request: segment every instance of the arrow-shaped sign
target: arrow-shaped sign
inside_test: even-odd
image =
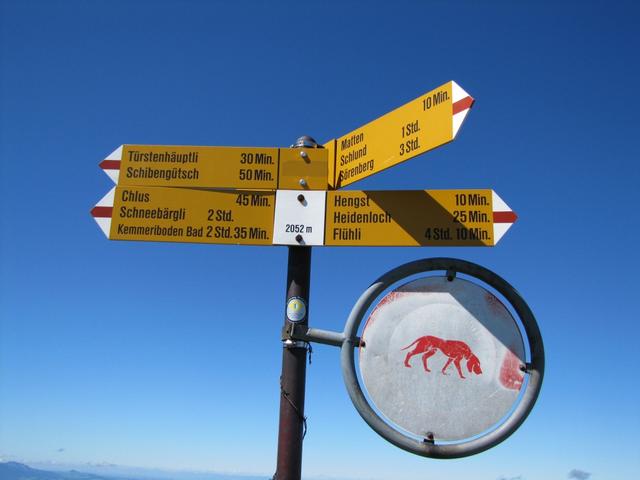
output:
[[[270,191],[217,191],[160,187],[118,187],[113,188],[92,210],[92,214],[107,237],[113,240],[126,240],[261,245],[271,245],[273,236],[273,220],[275,204],[275,193]]]
[[[493,190],[422,190],[417,191],[331,191],[327,193],[327,204],[324,245],[331,246],[495,246],[518,217]]]
[[[325,190],[327,186],[327,165],[328,153],[325,149],[309,148],[222,147],[209,146],[122,145],[103,160],[99,165],[118,186],[161,186],[207,188],[250,189],[264,189],[269,190],[284,189]]]
[[[218,191],[160,187],[129,187],[117,186],[92,209],[92,214],[108,238],[118,240],[185,242],[221,244],[334,246],[494,246],[518,218],[493,190],[351,191],[315,191],[303,192],[290,190],[266,191]]]
[[[335,140],[329,142],[324,146],[330,151],[329,172],[329,187],[335,189],[343,187],[447,143],[455,138],[466,116],[474,101],[456,82],[450,81],[377,119]]]

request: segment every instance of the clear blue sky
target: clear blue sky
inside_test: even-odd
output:
[[[322,142],[337,137],[452,79],[478,100],[455,142],[351,186],[362,189],[493,188],[520,216],[496,248],[316,248],[313,252],[310,323],[319,328],[340,331],[356,298],[381,273],[405,262],[429,256],[453,256],[481,263],[508,279],[526,298],[538,319],[546,345],[547,371],[540,400],[524,425],[502,445],[472,458],[445,462],[415,457],[388,444],[365,425],[350,403],[341,378],[337,348],[317,346],[308,373],[306,410],[310,425],[304,449],[304,475],[388,479],[440,477],[453,480],[542,479],[586,478],[632,480],[639,472],[638,308],[638,161],[639,9],[632,2],[378,2],[64,1],[0,0],[1,55],[0,60],[0,458],[30,461],[101,462],[150,467],[272,474],[275,466],[282,323],[287,251],[284,247],[251,247],[107,241],[88,211],[113,185],[97,164],[121,143],[158,144],[286,146],[305,133]]]

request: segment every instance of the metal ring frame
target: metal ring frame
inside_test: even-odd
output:
[[[479,265],[466,261],[448,258],[432,258],[411,262],[398,267],[386,273],[379,278],[363,293],[354,306],[345,326],[344,337],[341,348],[341,365],[343,376],[348,393],[357,411],[373,430],[394,445],[412,453],[426,457],[444,459],[459,458],[479,453],[493,447],[507,438],[521,425],[531,411],[540,391],[544,372],[544,348],[539,328],[530,309],[522,297],[509,283],[493,272]],[[495,429],[477,438],[454,444],[438,445],[426,439],[422,442],[406,435],[393,428],[376,413],[366,399],[357,377],[355,365],[355,347],[360,343],[357,334],[365,313],[382,292],[397,282],[409,276],[433,271],[445,271],[448,276],[453,272],[465,274],[485,282],[501,294],[511,305],[519,317],[525,331],[530,350],[531,360],[526,371],[529,375],[529,380],[520,401],[510,416]]]

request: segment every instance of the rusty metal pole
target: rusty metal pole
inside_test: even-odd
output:
[[[302,465],[302,446],[305,426],[304,410],[306,367],[308,343],[285,339],[283,346],[280,407],[277,464],[277,468],[274,480],[300,480]],[[308,304],[310,284],[311,247],[300,247],[290,246],[288,252],[288,262],[285,328],[293,323],[300,325],[308,325]]]

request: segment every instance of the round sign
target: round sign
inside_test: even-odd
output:
[[[359,365],[366,390],[378,410],[393,423],[418,437],[432,437],[444,441],[462,440],[480,434],[495,424],[511,410],[523,385],[525,361],[523,341],[517,324],[500,300],[482,287],[463,279],[448,280],[445,275],[414,280],[390,292],[380,301],[367,320],[362,337],[365,347],[359,348]]]
[[[519,427],[533,408],[541,387],[544,369],[544,349],[537,323],[527,304],[512,286],[490,270],[473,263],[449,258],[434,258],[412,262],[389,271],[373,283],[358,300],[346,322],[341,351],[341,366],[348,393],[359,414],[376,432],[395,445],[416,454],[433,458],[457,458],[479,453],[503,441]]]
[[[306,308],[306,304],[303,298],[299,297],[290,297],[287,303],[286,313],[288,320],[292,322],[300,322],[305,318],[307,309]]]

